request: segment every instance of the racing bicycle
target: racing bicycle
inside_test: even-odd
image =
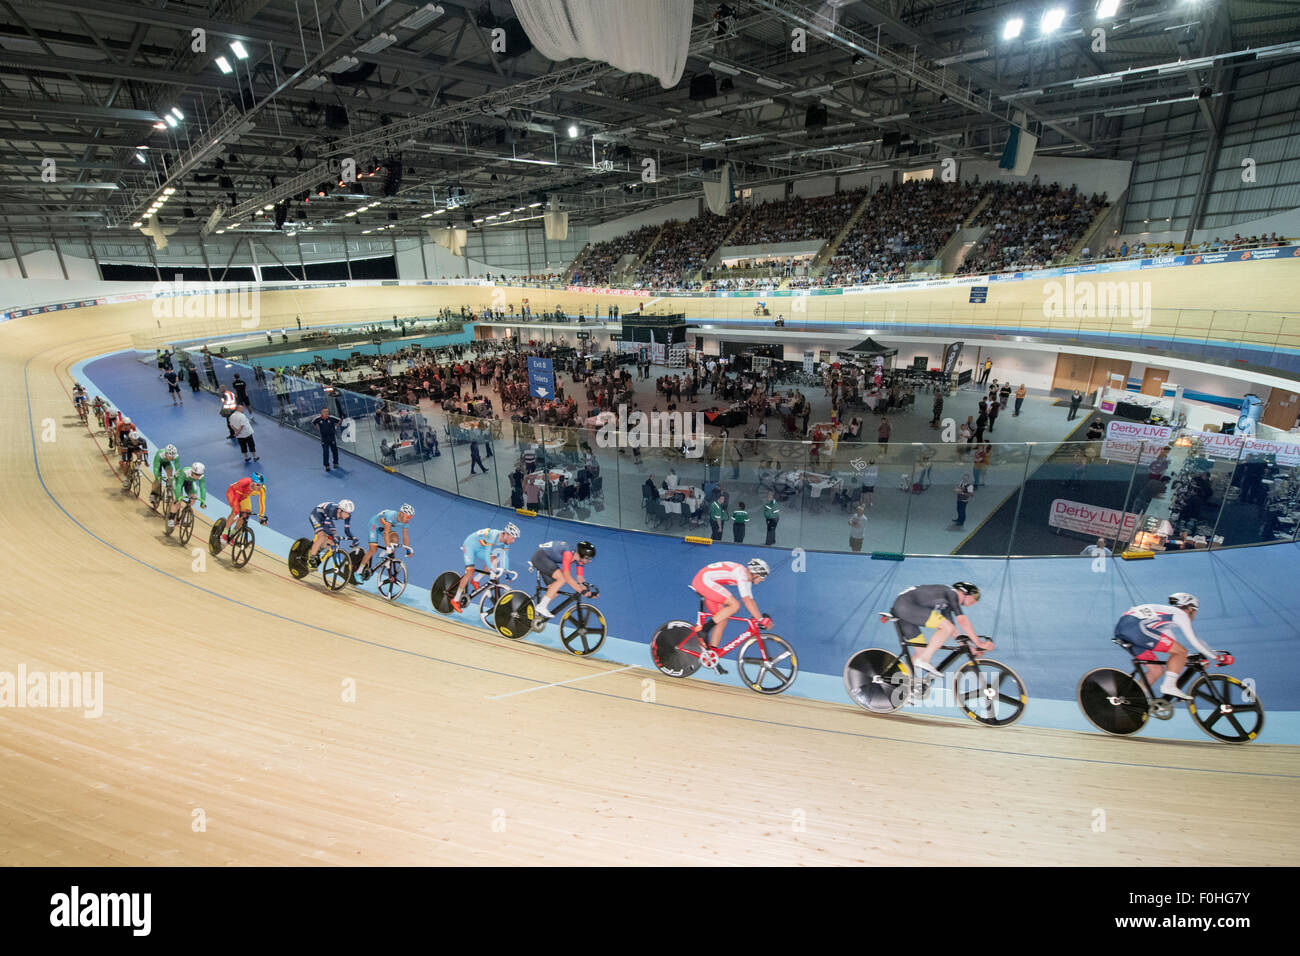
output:
[[[357,584],[356,571],[364,560],[365,550],[357,545],[357,538],[351,538],[353,547],[347,551],[339,547],[336,538],[328,537],[325,545],[317,554],[318,561],[316,567],[320,570],[323,581],[330,591],[340,591],[350,583]],[[309,556],[312,543],[311,538],[298,538],[291,547],[288,556],[288,564],[291,575],[300,580],[308,576],[313,569],[309,563]]]
[[[378,593],[388,601],[395,601],[404,592],[408,581],[407,572],[404,562],[396,556],[397,544],[388,544],[383,551],[377,553],[380,562],[366,571],[364,550],[361,556],[361,562],[356,573],[358,583],[363,583],[371,578],[375,578]]]
[[[517,580],[518,572],[507,571],[494,581],[489,570],[475,569],[470,580],[463,608],[477,600],[479,617],[485,626],[513,640],[521,639],[532,630],[533,608],[527,593],[511,590],[503,582]],[[463,572],[450,569],[437,577],[430,588],[431,605],[438,613],[450,615],[455,613],[450,600],[456,595]],[[500,608],[501,602],[509,595],[510,601],[504,608]],[[486,576],[487,580],[480,582],[480,576]]]
[[[242,568],[250,561],[255,549],[255,538],[252,530],[248,525],[248,513],[241,512],[228,534],[232,565],[236,568]],[[214,522],[208,540],[210,554],[219,557],[226,543],[220,538],[226,526],[226,517],[221,517]]]
[[[745,623],[745,629],[735,638],[717,649],[708,647],[705,630],[713,626],[711,616],[702,601],[696,624],[680,620],[666,622],[657,629],[651,641],[652,657],[657,668],[667,676],[678,678],[688,677],[702,667],[715,667],[723,658],[739,645],[737,657],[740,680],[748,687],[761,694],[772,695],[782,693],[792,685],[798,673],[797,657],[791,645],[779,636],[763,632],[757,619],[733,616],[730,620]]]
[[[848,697],[867,711],[878,714],[891,714],[910,704],[924,704],[937,676],[914,666],[912,652],[926,643],[922,637],[905,638],[897,618],[891,612],[881,611],[881,623],[894,623],[900,640],[900,653],[878,648],[859,650],[846,663],[843,678]],[[959,661],[963,661],[952,673],[952,701],[971,719],[986,726],[1001,727],[1015,723],[1023,714],[1028,701],[1023,682],[1012,668],[994,660],[975,656],[968,637],[960,635],[941,647],[950,653],[934,666],[942,673]]]
[[[1226,674],[1211,674],[1206,669],[1213,661],[1201,654],[1190,655],[1176,685],[1193,699],[1186,704],[1197,726],[1218,741],[1243,744],[1257,738],[1264,724],[1264,711],[1251,681],[1243,681]],[[1098,729],[1117,736],[1127,736],[1142,730],[1150,716],[1167,721],[1173,716],[1175,699],[1154,693],[1146,677],[1144,663],[1161,662],[1155,659],[1144,662],[1134,657],[1131,675],[1115,668],[1097,668],[1084,675],[1077,688],[1077,699],[1086,718]],[[1135,646],[1120,638],[1111,638],[1114,643],[1132,654]],[[1231,655],[1227,655],[1223,665],[1234,663]]]
[[[540,633],[549,621],[558,623],[561,641],[567,650],[578,656],[587,656],[598,650],[606,639],[607,627],[603,614],[594,605],[584,602],[584,595],[573,591],[561,590],[556,597],[561,599],[553,608],[549,619],[535,615],[535,608],[548,586],[530,560],[528,569],[534,572],[537,581],[533,597],[520,600],[513,596],[524,593],[515,591],[505,597],[514,613],[531,621],[531,629]],[[599,595],[599,589],[587,582],[589,594],[585,596],[586,602]]]

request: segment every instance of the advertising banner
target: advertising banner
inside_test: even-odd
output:
[[[959,341],[946,346],[943,373],[949,375],[953,374],[955,370],[965,342]]]
[[[1118,440],[1143,441],[1164,444],[1168,444],[1172,434],[1172,427],[1151,425],[1136,422],[1117,420],[1112,420],[1108,425],[1106,433],[1106,440]]]
[[[1113,461],[1128,463],[1148,464],[1157,457],[1161,449],[1169,444],[1173,430],[1167,426],[1157,426],[1119,420],[1113,420],[1109,423],[1101,451],[1101,457]]]
[[[1140,515],[1130,512],[1124,513],[1111,509],[1102,508],[1063,499],[1056,499],[1051,503],[1048,522],[1050,526],[1090,536],[1129,541],[1136,527]]]

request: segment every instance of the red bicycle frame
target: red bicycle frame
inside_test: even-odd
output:
[[[745,640],[752,637],[762,638],[762,632],[755,619],[733,616],[726,622],[739,621],[746,623],[746,630],[724,646],[716,649],[706,647],[704,651],[696,652],[685,647],[686,643],[694,637],[702,635],[705,628],[713,626],[712,615],[706,611],[699,611],[697,615],[697,625],[676,648],[679,652],[703,659],[705,653],[710,651],[720,658],[724,657]],[[763,652],[765,659],[768,654],[764,646]]]

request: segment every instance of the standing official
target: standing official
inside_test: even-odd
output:
[[[336,441],[336,435],[341,419],[332,418],[328,407],[323,407],[319,416],[313,419],[310,424],[318,430],[322,446],[322,456],[324,468],[327,473],[331,470],[330,458],[332,452],[333,468],[339,468],[339,453]]]

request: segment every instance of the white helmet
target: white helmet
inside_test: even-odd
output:
[[[173,444],[168,444],[163,451],[163,457],[167,460],[174,461],[178,458],[179,454],[177,447]]]
[[[758,558],[753,558],[747,564],[747,569],[752,577],[765,578],[770,575],[770,568],[766,562]]]
[[[512,522],[507,524],[503,530],[503,534],[507,534],[516,538],[520,537],[521,532],[518,526]]]
[[[1199,606],[1197,598],[1192,594],[1184,592],[1179,592],[1170,596],[1168,600],[1170,605],[1181,608],[1197,610]]]
[[[190,470],[193,476],[202,478],[205,473],[205,467],[203,463],[199,462],[194,462]]]
[[[354,502],[349,499],[344,499],[339,501],[337,506],[338,510],[345,511],[352,513],[355,511],[355,507]]]
[[[415,512],[414,507],[408,503],[401,506],[400,511],[400,515],[413,516]]]
[[[140,441],[142,437],[138,429],[133,428],[129,435],[130,439],[133,441]]]

